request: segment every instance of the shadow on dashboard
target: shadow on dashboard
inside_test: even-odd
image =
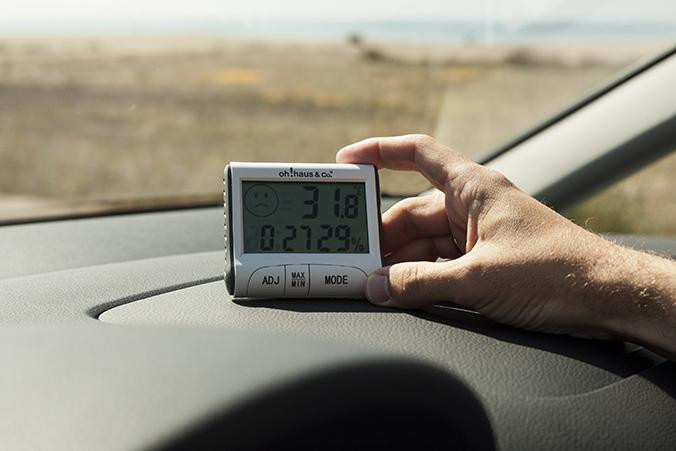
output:
[[[298,312],[317,312],[338,313],[343,312],[405,314],[429,321],[487,336],[497,340],[561,355],[595,366],[624,378],[643,372],[665,362],[665,359],[639,346],[629,343],[578,338],[569,336],[533,332],[499,324],[473,311],[448,304],[436,305],[420,310],[403,310],[380,307],[361,300],[347,299],[324,299],[320,301],[309,299],[293,299],[255,300],[237,299],[232,301],[239,305],[252,308],[267,308]],[[676,398],[676,394],[671,386],[672,382],[662,383],[664,378],[653,376],[651,381]]]
[[[394,313],[401,313],[401,310],[394,309],[383,307],[379,307],[363,300],[351,299],[323,299],[319,301],[315,299],[294,299],[290,298],[278,299],[249,299],[233,298],[232,302],[244,307],[255,308],[266,308],[297,312],[371,312]]]
[[[549,334],[529,331],[496,323],[479,314],[449,307],[444,305],[435,305],[422,310],[409,313],[417,317],[484,335],[502,341],[538,349],[568,357],[603,369],[624,378],[658,367],[673,364],[662,357],[640,346],[625,342],[579,338],[566,335]],[[649,379],[676,399],[676,391],[673,387],[673,378],[669,383],[666,378],[656,376]]]
[[[281,381],[273,387],[231,406],[179,437],[159,448],[165,450],[185,450],[218,449],[257,450],[280,449],[284,450],[311,449],[333,450],[354,449],[495,450],[495,440],[490,421],[482,403],[468,386],[459,378],[450,373],[425,363],[403,358],[387,358],[355,363],[342,364],[290,380]]]

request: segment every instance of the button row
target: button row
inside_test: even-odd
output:
[[[263,267],[255,271],[250,277],[248,287],[248,296],[259,298],[290,297],[305,297],[309,296],[326,297],[359,297],[363,296],[367,274],[359,268],[347,266],[306,264],[301,265],[283,265]]]

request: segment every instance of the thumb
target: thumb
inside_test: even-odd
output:
[[[377,270],[369,276],[366,285],[366,296],[370,302],[381,306],[411,308],[416,308],[442,301],[454,301],[464,304],[469,304],[479,295],[480,281],[480,272],[468,253],[457,259],[443,262],[406,262],[397,264]]]

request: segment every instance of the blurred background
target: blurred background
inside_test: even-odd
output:
[[[340,2],[258,0],[254,2],[204,0],[184,1],[25,0],[4,5],[0,22],[0,221],[15,221],[52,215],[139,208],[215,204],[222,198],[222,168],[229,161],[288,161],[331,162],[338,148],[369,136],[426,132],[476,160],[639,63],[676,44],[676,4],[671,0],[524,0],[508,1],[486,0],[344,0]],[[676,152],[565,213],[595,231],[676,235]],[[395,195],[416,194],[429,186],[421,177],[399,173],[382,174],[382,191]]]

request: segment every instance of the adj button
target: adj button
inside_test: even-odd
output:
[[[282,264],[278,266],[270,266],[261,268],[255,271],[249,279],[248,292],[248,297],[268,297],[270,298],[283,296],[286,283],[285,268]]]
[[[347,266],[321,265],[310,265],[310,273],[311,275],[309,296],[316,296],[345,297],[362,297],[364,292],[365,285],[367,277],[366,273],[358,268]]]

